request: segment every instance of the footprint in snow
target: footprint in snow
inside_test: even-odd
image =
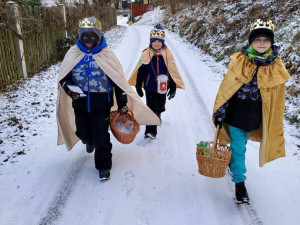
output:
[[[145,147],[148,145],[151,145],[154,141],[155,143],[155,139],[153,140],[149,138],[144,139],[144,138],[140,140],[136,143],[138,146]]]
[[[124,183],[123,187],[125,191],[125,196],[128,197],[135,188],[135,184],[133,180],[134,178],[134,174],[130,171],[128,171],[124,173]]]
[[[158,153],[163,154],[165,158],[170,158],[172,155],[170,149],[169,149],[165,146],[164,145],[160,145],[158,148]]]

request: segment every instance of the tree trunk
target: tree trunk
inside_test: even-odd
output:
[[[171,0],[169,0],[170,10],[171,8],[171,12],[174,16],[175,12],[175,6],[173,1]]]

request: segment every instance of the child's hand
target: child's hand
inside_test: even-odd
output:
[[[170,83],[170,87],[167,95],[169,100],[175,97],[176,91],[176,84],[174,83]]]
[[[127,105],[124,106],[120,109],[118,110],[120,113],[122,115],[128,112],[129,109]]]
[[[136,86],[136,90],[139,96],[142,97],[143,97],[144,94],[143,93],[142,89],[141,84],[136,84],[135,88]]]
[[[223,121],[218,119],[219,118],[215,118],[215,119],[214,123],[217,128],[218,125],[220,130],[222,127],[222,125]]]
[[[175,97],[175,93],[170,93],[170,92],[166,95],[168,96],[168,100],[170,100]]]
[[[78,99],[80,96],[80,94],[75,92],[72,92],[69,88],[68,93],[68,95],[74,100]]]

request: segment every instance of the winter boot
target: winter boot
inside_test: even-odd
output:
[[[152,133],[146,133],[144,137],[146,139],[152,139],[152,140],[156,138],[156,136]]]
[[[92,153],[94,151],[95,147],[94,145],[86,144],[86,150],[88,153]]]
[[[106,169],[100,169],[99,172],[99,179],[100,181],[104,181],[110,179],[110,170]]]
[[[249,204],[251,203],[249,198],[248,195],[245,185],[245,184],[244,180],[243,182],[237,183],[235,183],[235,202],[238,204],[246,203]]]

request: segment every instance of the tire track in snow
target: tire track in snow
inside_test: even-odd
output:
[[[199,111],[202,117],[206,117],[204,118],[208,121],[211,121],[211,116],[209,110],[208,110],[199,90],[198,91],[197,85],[193,77],[184,63],[182,63],[177,67],[181,67],[187,78],[189,79],[184,82],[187,83],[191,86],[193,90],[193,94],[195,94],[199,104],[197,104],[198,106]],[[247,225],[262,225],[263,223],[256,210],[253,204],[253,203],[249,205],[237,205],[238,210],[241,214],[242,219],[245,223]],[[176,47],[173,45],[171,40],[167,38],[168,42],[168,46],[170,46],[172,50],[172,51],[178,60],[180,62],[184,62],[184,60],[182,60],[181,56]],[[213,123],[212,124],[211,122],[209,127],[211,135],[214,135],[215,129]],[[233,193],[235,192],[233,191],[230,179],[227,183]]]
[[[135,66],[136,64],[136,57],[140,55],[139,48],[141,44],[141,35],[137,27],[133,26],[128,26],[127,28],[126,26],[127,32],[128,34],[135,37],[137,37],[133,39],[137,41],[135,42],[129,42],[129,44],[133,44],[132,43],[135,45],[128,46],[128,45],[127,41],[126,44],[125,42],[126,48],[119,57],[121,59],[125,59],[123,58],[130,59],[130,62],[126,62],[126,64],[125,65],[121,65],[123,66],[126,78],[128,79],[131,74],[133,65]],[[127,36],[126,39],[128,38]]]
[[[59,190],[57,194],[53,199],[48,208],[47,211],[38,224],[41,225],[46,225],[55,224],[55,223],[60,217],[63,209],[75,185],[84,164],[87,160],[90,157],[86,156],[85,156],[80,158],[72,165],[73,170],[72,168],[71,172],[65,177],[67,177],[58,188],[58,190]]]
[[[196,97],[197,101],[195,102],[200,103],[195,105],[199,108],[199,113],[203,118],[204,116],[207,121],[211,121],[211,116],[209,110],[208,110],[204,101],[202,97],[200,92],[198,90],[197,85],[196,83],[185,64],[183,63],[179,64],[179,63],[177,63],[178,67],[180,67],[189,79],[184,80],[185,84],[187,84],[188,83],[192,88],[194,96],[192,97]],[[181,58],[180,54],[175,46],[173,45],[171,40],[167,38],[166,40],[168,41],[168,46],[171,46],[172,51],[178,60],[179,62],[183,62],[185,61]],[[210,134],[213,136],[215,132],[215,128],[212,122],[211,122],[209,127],[210,131]]]
[[[246,225],[263,225],[263,223],[261,219],[258,215],[256,211],[255,207],[252,202],[252,204],[248,205],[245,204],[237,205],[238,210],[239,210],[242,215],[242,219]],[[225,176],[228,176],[229,180],[228,178],[227,183],[230,188],[231,192],[234,192],[235,191],[232,185],[231,176],[226,173]]]
[[[140,52],[139,51],[139,47],[141,44],[141,35],[139,31],[136,27],[132,26],[132,28],[135,32],[133,33],[137,33],[137,37],[138,41],[136,42],[134,46],[135,46],[134,51],[131,51],[131,56],[130,58],[132,59],[130,64],[128,65],[132,65],[135,66],[137,62],[137,60],[135,60],[135,57],[140,57],[138,56],[142,53]],[[129,73],[132,72],[132,68],[131,67],[133,66],[128,66],[127,71],[126,69],[126,74],[128,74],[128,78],[127,76],[128,79],[131,74]]]

